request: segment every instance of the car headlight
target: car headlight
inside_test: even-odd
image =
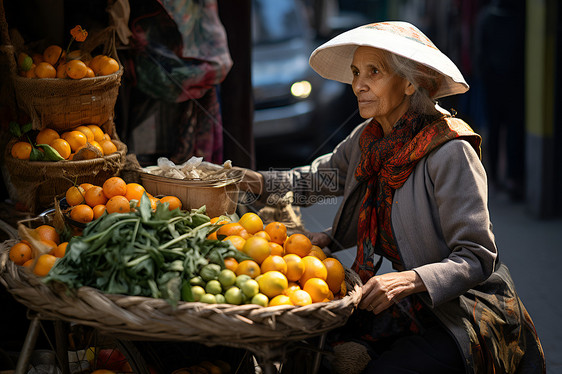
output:
[[[296,82],[291,85],[291,94],[295,97],[303,99],[308,97],[310,95],[312,87],[310,83],[311,82],[309,82],[305,80],[303,81]]]

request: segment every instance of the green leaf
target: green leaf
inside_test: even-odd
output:
[[[152,215],[150,199],[149,199],[147,194],[143,192],[143,194],[140,201],[138,210],[140,213],[141,217],[144,222],[149,221]]]
[[[21,126],[21,130],[22,134],[26,134],[28,132],[32,130],[32,123],[30,122]]]
[[[64,158],[60,155],[56,149],[47,144],[38,144],[37,147],[43,150],[45,156],[44,157],[46,161],[57,161],[64,160]]]
[[[32,148],[29,159],[31,161],[43,161],[45,156],[43,152],[42,152],[38,149],[34,147],[32,147]]]
[[[23,134],[21,130],[20,125],[16,122],[10,122],[9,125],[9,130],[12,135],[17,138],[21,137]]]

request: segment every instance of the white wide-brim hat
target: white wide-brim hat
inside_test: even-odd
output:
[[[309,61],[310,66],[320,75],[325,78],[351,84],[353,78],[351,66],[355,50],[360,46],[368,46],[382,49],[415,61],[429,68],[442,75],[440,87],[430,96],[434,99],[466,92],[469,87],[456,65],[432,43],[430,39],[417,28],[408,22],[398,21],[390,21],[361,26],[343,33],[337,36],[315,49],[311,55]]]

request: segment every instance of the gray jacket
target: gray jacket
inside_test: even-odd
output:
[[[417,271],[428,291],[420,296],[454,336],[466,360],[467,372],[471,372],[481,365],[473,357],[473,347],[478,345],[474,337],[478,322],[471,320],[471,302],[459,297],[475,288],[482,286],[496,270],[503,286],[511,293],[515,293],[508,270],[499,261],[487,205],[487,184],[486,173],[477,153],[467,141],[456,139],[445,143],[419,162],[403,186],[395,191],[392,213],[392,227],[405,269]],[[334,219],[333,225],[329,233],[333,239],[330,249],[335,251],[356,245],[358,213],[365,191],[365,186],[357,181],[354,174],[361,157],[359,138],[368,121],[360,125],[330,153],[317,158],[309,165],[282,172],[264,172],[266,190],[263,199],[273,192],[282,194],[290,190],[294,193],[295,205],[306,205],[316,200],[309,197],[321,195],[343,195],[343,200]],[[511,363],[498,363],[498,367],[507,366],[520,361],[520,357],[514,359],[509,352]],[[523,320],[527,315],[522,304],[516,309]],[[267,186],[276,186],[275,191],[267,191]]]

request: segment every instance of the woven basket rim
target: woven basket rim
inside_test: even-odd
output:
[[[175,309],[164,300],[146,297],[105,294],[94,288],[82,287],[71,292],[60,285],[47,285],[27,269],[12,263],[8,257],[8,248],[18,240],[5,241],[0,248],[0,281],[16,300],[38,313],[43,319],[59,319],[95,327],[104,332],[129,340],[184,341],[203,342],[208,345],[230,345],[259,351],[259,344],[283,343],[310,338],[343,325],[356,308],[361,298],[361,282],[356,273],[346,267],[346,282],[348,286],[348,294],[339,300],[302,306],[275,306],[266,308],[256,305],[205,304],[198,302],[179,302]]]
[[[138,173],[141,179],[145,179],[150,180],[161,183],[174,184],[183,186],[204,187],[212,187],[218,184],[222,187],[226,185],[238,183],[242,180],[243,176],[241,171],[233,170],[231,174],[234,174],[225,178],[209,179],[181,179],[168,177],[157,175],[144,171],[139,171]]]
[[[113,73],[107,75],[91,77],[85,77],[80,79],[60,78],[29,78],[16,75],[12,77],[15,81],[20,82],[32,83],[38,85],[47,85],[53,82],[61,83],[59,85],[70,86],[77,86],[81,81],[82,83],[89,82],[97,82],[105,81],[112,82],[121,77],[124,71],[123,65],[122,67],[121,64],[119,70]]]

